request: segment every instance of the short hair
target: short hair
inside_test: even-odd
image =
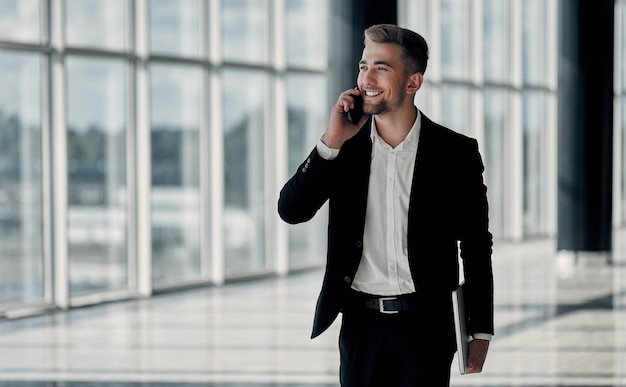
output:
[[[411,74],[418,72],[423,74],[426,70],[429,53],[426,40],[419,34],[413,31],[390,24],[378,24],[367,28],[364,32],[364,46],[370,42],[379,43],[390,43],[398,45],[402,48],[403,58],[405,60],[407,71]]]

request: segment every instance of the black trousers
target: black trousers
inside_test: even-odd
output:
[[[447,328],[447,323],[437,324],[437,316],[429,316],[429,313],[437,314],[437,310],[420,308],[393,314],[382,314],[378,311],[348,304],[344,309],[339,341],[340,359],[340,381],[342,387],[449,387],[451,365],[455,349],[453,331]]]

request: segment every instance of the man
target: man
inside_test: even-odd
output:
[[[459,240],[464,271],[466,307],[469,318],[469,329],[474,338],[469,347],[469,372],[481,372],[493,330],[493,283],[491,263],[492,237],[488,230],[486,189],[482,178],[483,166],[476,141],[434,123],[414,106],[414,96],[422,85],[428,57],[428,46],[420,34],[392,25],[375,25],[366,30],[362,58],[359,63],[358,88],[343,91],[332,109],[327,129],[314,149],[281,191],[278,206],[280,216],[288,223],[304,222],[312,218],[325,201],[329,199],[329,217],[327,267],[315,314],[312,337],[316,337],[329,327],[341,311],[343,316],[339,341],[340,357],[340,378],[342,386],[366,387],[371,386],[448,386],[455,343],[451,293],[459,283],[457,244]],[[362,98],[365,115],[354,124],[346,117],[358,98]]]

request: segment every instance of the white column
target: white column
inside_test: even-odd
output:
[[[208,227],[210,231],[211,243],[210,247],[211,265],[211,279],[213,283],[218,285],[223,283],[225,279],[225,264],[223,219],[224,215],[224,160],[223,137],[222,101],[220,73],[215,68],[221,64],[220,15],[220,0],[209,0],[209,42],[208,53],[209,61],[212,66],[209,72],[209,107],[210,111],[208,136],[209,146],[208,150],[209,156],[208,164],[210,179],[208,183],[210,192],[209,203],[210,221]]]
[[[135,123],[136,153],[135,157],[136,169],[136,212],[137,230],[136,234],[137,262],[137,290],[140,296],[149,297],[152,293],[152,260],[151,237],[151,145],[150,127],[148,61],[148,7],[147,0],[135,0],[135,49],[137,57],[135,72]]]
[[[558,65],[557,61],[558,45],[558,0],[548,0],[546,4],[546,39],[547,77],[548,87],[550,91],[546,112],[547,116],[546,128],[547,136],[547,163],[546,179],[545,183],[546,191],[543,197],[546,203],[546,229],[549,236],[557,236],[557,204],[558,176],[557,159],[558,151],[557,147],[558,137],[558,115],[557,94],[558,80],[557,71]]]
[[[52,173],[51,189],[52,199],[52,245],[53,277],[54,281],[53,296],[54,304],[61,309],[67,309],[70,303],[69,296],[69,265],[67,239],[68,196],[66,118],[66,100],[64,56],[65,43],[64,38],[64,9],[62,0],[51,0],[50,4],[51,20],[51,45],[53,49],[50,59],[51,63],[50,77],[51,83],[50,97],[51,105],[51,139],[52,151],[51,155]]]
[[[511,81],[514,91],[511,98],[509,109],[510,113],[508,122],[510,129],[507,146],[510,159],[510,181],[506,182],[507,187],[504,192],[511,200],[505,205],[509,210],[505,215],[505,232],[515,241],[521,240],[524,234],[523,213],[524,184],[523,177],[523,101],[521,93],[523,83],[522,62],[523,35],[522,30],[522,0],[512,0],[509,12],[510,27],[511,67]]]
[[[271,20],[272,30],[273,64],[278,71],[272,78],[272,84],[270,88],[272,104],[271,108],[273,121],[268,127],[266,138],[267,160],[265,171],[267,176],[266,201],[266,257],[275,259],[274,266],[275,272],[279,275],[285,275],[289,272],[288,229],[286,224],[278,219],[276,204],[280,189],[287,177],[287,172],[286,168],[288,161],[287,99],[286,74],[286,21],[285,0],[278,0],[273,2],[273,7]]]

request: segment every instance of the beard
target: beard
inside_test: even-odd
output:
[[[398,101],[392,106],[388,100],[383,100],[373,105],[363,104],[364,113],[370,115],[382,115],[391,112],[395,109],[399,107],[403,104],[405,96],[401,95]]]

